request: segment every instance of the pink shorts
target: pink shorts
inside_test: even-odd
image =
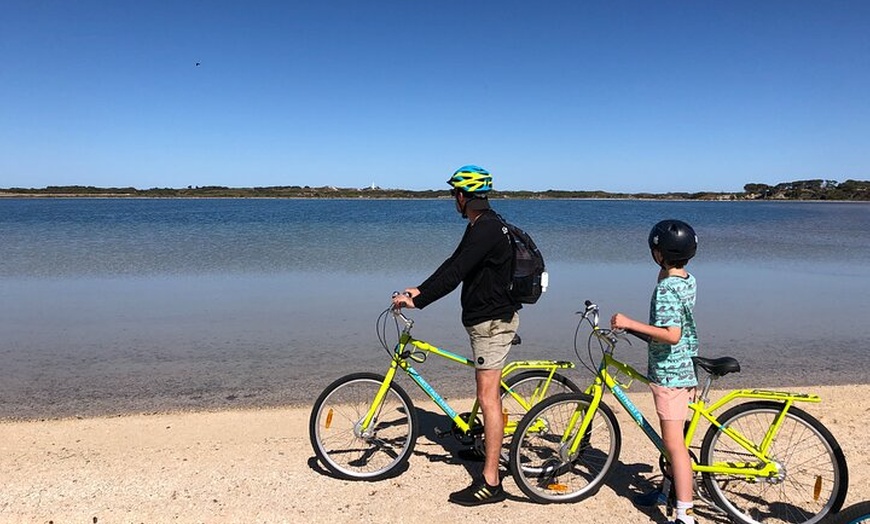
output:
[[[692,401],[695,391],[695,387],[686,387],[674,388],[666,387],[651,383],[649,388],[652,390],[656,411],[660,420],[685,420],[688,413],[688,404]]]

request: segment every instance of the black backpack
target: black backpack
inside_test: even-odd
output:
[[[518,227],[507,222],[498,214],[499,219],[508,232],[510,237],[513,250],[512,271],[512,280],[510,286],[511,295],[514,301],[521,304],[535,304],[546,289],[548,284],[548,275],[545,270],[545,265],[543,257],[530,235]]]

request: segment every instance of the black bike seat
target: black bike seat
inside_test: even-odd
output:
[[[700,367],[712,375],[719,377],[726,375],[733,372],[740,372],[740,365],[738,361],[731,357],[710,358],[696,357],[692,357],[692,360],[696,366]]]

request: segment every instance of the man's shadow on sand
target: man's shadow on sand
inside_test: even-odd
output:
[[[419,428],[419,432],[413,455],[430,461],[456,465],[465,468],[471,480],[479,478],[482,470],[482,462],[465,460],[458,457],[458,452],[469,447],[453,436],[451,430],[453,423],[445,414],[415,407]],[[618,459],[605,484],[616,494],[630,500],[637,495],[646,493],[658,487],[662,479],[661,472],[655,472],[652,463],[657,461],[659,457],[650,457],[650,463],[625,464]],[[695,513],[706,522],[712,522],[726,524],[730,522],[724,515],[696,500]],[[647,516],[651,522],[670,522],[674,517],[665,514],[665,506],[645,507],[633,506],[640,512]],[[337,477],[321,465],[314,455],[308,459],[308,466],[317,473],[335,478]],[[507,492],[508,500],[532,504],[538,504],[521,494]],[[410,467],[408,462],[386,478],[392,478],[402,474]],[[510,478],[511,474],[502,467],[501,472],[502,478]],[[575,504],[583,504],[581,499]]]

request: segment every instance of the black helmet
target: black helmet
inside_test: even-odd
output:
[[[687,261],[695,255],[697,247],[697,237],[693,228],[686,223],[679,220],[663,220],[655,225],[650,232],[648,242],[651,250],[655,248],[659,249],[665,262]]]

